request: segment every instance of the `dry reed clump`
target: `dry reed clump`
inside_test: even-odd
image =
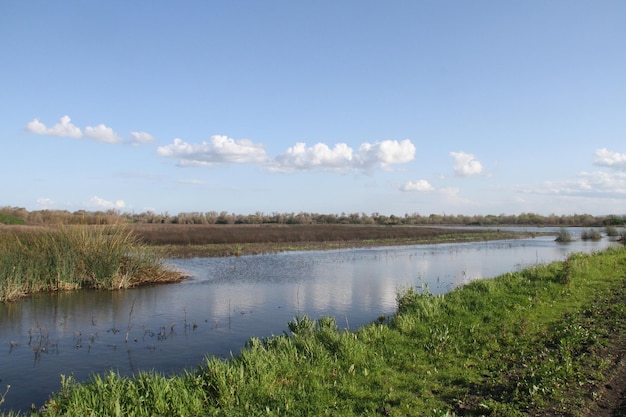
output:
[[[0,301],[9,301],[38,291],[62,291],[83,288],[106,289],[122,289],[153,282],[177,281],[177,273],[164,270],[160,258],[146,250],[131,230],[122,225],[104,226],[62,226],[46,228],[0,228]]]

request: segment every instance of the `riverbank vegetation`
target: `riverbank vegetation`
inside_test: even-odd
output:
[[[147,416],[184,415],[246,416],[250,415],[433,416],[568,416],[623,415],[604,413],[619,409],[624,393],[620,382],[626,375],[623,362],[626,330],[626,248],[616,247],[592,255],[574,254],[563,261],[506,274],[491,280],[479,280],[444,295],[432,295],[426,287],[399,290],[397,312],[354,331],[340,330],[332,316],[311,320],[305,316],[297,317],[288,325],[289,332],[264,339],[251,339],[242,351],[228,360],[209,358],[196,369],[172,377],[145,371],[133,377],[122,377],[113,372],[95,376],[87,383],[78,383],[70,375],[62,376],[62,387],[36,415],[45,416],[89,415],[108,416],[124,415]]]
[[[171,282],[182,279],[180,274],[162,267],[160,258],[142,244],[128,227],[121,225],[112,226],[64,226],[52,227],[8,226],[0,227],[0,302],[9,301],[37,292],[70,290],[83,288],[104,289],[118,289],[132,287],[148,283]]]
[[[401,215],[374,213],[351,213],[329,214],[300,212],[296,213],[267,213],[239,214],[222,211],[194,212],[185,212],[177,214],[148,212],[138,213],[123,213],[115,210],[99,211],[89,211],[81,210],[73,212],[62,210],[42,210],[28,211],[22,207],[0,207],[0,224],[10,221],[19,221],[30,225],[59,224],[117,224],[121,222],[132,224],[146,223],[152,224],[291,224],[309,225],[315,224],[392,225],[447,225],[512,226],[516,225],[535,226],[591,227],[622,226],[626,225],[626,215],[593,216],[589,214],[551,215],[542,215],[534,213],[522,213],[518,215],[469,215],[405,213]]]

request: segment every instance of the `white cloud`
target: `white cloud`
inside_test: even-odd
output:
[[[58,123],[52,127],[48,127],[36,118],[27,123],[26,128],[29,132],[42,135],[48,135],[80,139],[84,137],[106,143],[121,143],[123,139],[113,131],[113,129],[103,124],[95,126],[88,126],[84,128],[84,132],[78,127],[72,124],[69,116],[66,115],[61,117]],[[154,137],[146,132],[138,131],[140,132],[129,132],[132,138],[127,142],[134,146],[154,142]]]
[[[36,118],[29,122],[26,127],[29,132],[44,135],[50,135],[62,137],[66,137],[80,139],[83,135],[80,129],[71,123],[71,118],[66,115],[60,118],[57,124],[49,128],[38,120]]]
[[[420,192],[425,191],[431,191],[435,189],[428,181],[424,180],[418,180],[416,181],[410,181],[404,184],[400,188],[400,190],[409,192],[414,191]]]
[[[549,181],[538,187],[522,187],[520,191],[531,194],[598,197],[619,198],[626,198],[626,173],[620,172],[608,172],[598,171],[596,172],[581,172],[575,179],[557,182]]]
[[[88,207],[99,209],[122,209],[126,207],[125,201],[121,200],[117,200],[113,202],[101,198],[97,196],[93,196],[89,201],[84,204]]]
[[[37,205],[42,208],[47,209],[54,207],[56,203],[53,199],[42,197],[44,198],[38,198],[36,201]]]
[[[172,144],[164,146],[158,147],[157,151],[160,155],[179,159],[179,166],[212,166],[229,163],[260,163],[265,162],[267,158],[263,144],[255,144],[247,139],[234,140],[225,136],[215,135],[210,138],[210,141],[204,141],[200,144],[190,144],[180,139],[176,138]]]
[[[416,150],[415,146],[407,139],[400,142],[396,140],[386,140],[382,142],[372,144],[368,143],[363,143],[359,149],[359,155],[365,166],[369,167],[379,165],[384,169],[393,164],[407,163],[414,159]]]
[[[122,140],[112,129],[108,127],[103,124],[100,124],[94,127],[88,126],[85,129],[85,137],[87,137],[99,141],[107,143],[117,143]]]
[[[132,131],[130,133],[132,137],[132,140],[130,141],[131,145],[135,146],[145,144],[147,144],[155,141],[155,138],[150,134],[146,132],[140,131],[141,132],[136,132]]]
[[[617,169],[626,170],[626,154],[621,154],[617,152],[613,152],[606,149],[607,148],[603,148],[595,151],[595,155],[594,164],[600,166],[604,166]]]
[[[308,148],[305,143],[298,143],[294,146],[289,148],[286,152],[276,157],[269,166],[270,171],[279,172],[310,171],[317,171],[346,172],[354,170],[361,170],[370,171],[376,167],[388,169],[390,165],[409,162],[415,158],[415,146],[408,139],[400,142],[395,140],[387,140],[373,144],[363,143],[359,148],[359,152],[355,153],[353,149],[344,143],[335,144],[332,149],[324,143],[318,143]]]
[[[343,143],[336,144],[332,149],[326,144],[320,143],[307,148],[305,143],[297,143],[295,146],[288,148],[286,152],[276,157],[270,168],[271,171],[282,172],[305,171],[318,169],[332,171],[345,171],[349,170],[354,160],[353,149]]]
[[[454,172],[458,175],[466,177],[483,173],[483,167],[481,163],[477,160],[473,154],[462,152],[450,152],[450,156],[454,159]]]
[[[178,182],[183,184],[198,185],[204,185],[209,184],[205,181],[194,179],[181,179],[183,180],[179,180]]]

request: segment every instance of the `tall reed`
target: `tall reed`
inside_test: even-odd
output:
[[[118,289],[132,287],[146,282],[176,280],[175,273],[164,269],[159,258],[140,244],[131,230],[122,225],[104,226],[61,226],[48,228],[26,229],[0,229],[0,302],[9,301],[38,291],[49,291],[68,290],[83,288],[106,289]]]

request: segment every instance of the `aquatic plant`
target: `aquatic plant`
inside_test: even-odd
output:
[[[600,232],[594,229],[587,229],[589,230],[584,230],[581,234],[581,239],[584,240],[599,240],[603,237],[602,236]]]
[[[178,273],[164,269],[160,258],[145,248],[131,231],[122,225],[113,226],[63,226],[47,228],[0,229],[0,302],[12,300],[39,291],[57,291],[83,288],[106,289],[118,289],[127,288],[145,283],[181,279]]]
[[[566,242],[570,242],[573,240],[571,235],[569,231],[565,228],[560,228],[558,233],[557,234],[556,241],[559,242],[565,243]]]

